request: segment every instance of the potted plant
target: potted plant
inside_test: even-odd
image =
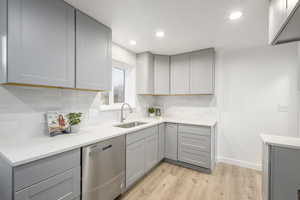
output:
[[[76,133],[80,131],[80,125],[81,121],[82,113],[78,112],[80,113],[70,113],[67,115],[68,121],[69,124],[71,128],[71,132],[74,133]]]
[[[150,117],[155,117],[155,109],[153,107],[149,107],[151,108],[148,108],[148,112]]]

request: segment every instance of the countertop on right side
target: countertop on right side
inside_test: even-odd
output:
[[[264,143],[269,145],[281,147],[297,149],[300,149],[300,137],[292,137],[282,136],[274,135],[262,134],[261,137]]]

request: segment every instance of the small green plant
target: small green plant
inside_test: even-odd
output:
[[[148,108],[148,112],[151,114],[155,113],[155,109],[153,107],[149,107],[151,108]]]
[[[80,124],[82,115],[82,113],[70,113],[67,115],[68,121],[68,123],[72,126]]]

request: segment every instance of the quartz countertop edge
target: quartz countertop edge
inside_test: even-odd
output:
[[[273,146],[289,148],[296,149],[300,149],[300,137],[291,137],[283,136],[273,135],[265,134],[261,134],[261,136],[263,143]]]
[[[204,120],[195,119],[189,120],[185,119],[181,119],[167,118],[159,119],[141,118],[143,119],[138,119],[127,121],[124,123],[136,121],[147,122],[146,124],[131,128],[127,128],[129,129],[114,127],[121,123],[113,123],[87,127],[82,129],[79,133],[66,135],[60,135],[55,137],[51,137],[45,136],[29,139],[23,141],[19,141],[11,140],[1,141],[0,146],[0,155],[10,166],[14,167],[22,165],[38,160],[55,155],[65,152],[73,150],[106,140],[131,133],[153,126],[163,123],[174,123],[191,125],[213,127],[217,122],[216,120],[212,120],[208,119]]]

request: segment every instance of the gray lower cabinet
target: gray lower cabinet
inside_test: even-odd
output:
[[[214,166],[215,161],[214,159],[215,145],[214,128],[208,127],[197,126],[185,125],[179,125],[178,132],[178,160],[186,163],[205,168],[212,169]]]
[[[158,125],[153,127],[148,128],[132,133],[128,134],[126,137],[126,188],[129,188],[148,172],[159,162],[158,157]]]
[[[158,162],[158,131],[151,136],[146,138],[145,141],[145,170],[146,172],[152,169]]]
[[[0,83],[5,83],[7,80],[6,62],[6,58],[7,48],[6,49],[7,42],[6,44],[7,36],[7,24],[6,26],[7,20],[7,0],[0,0]]]
[[[178,125],[176,124],[167,123],[165,129],[165,158],[170,159],[176,161],[178,160]]]
[[[159,131],[159,136],[157,137],[159,137],[158,141],[159,145],[158,150],[159,148],[158,153],[158,161],[160,161],[164,159],[165,155],[165,124],[160,124],[158,128],[159,128],[158,133]]]
[[[265,143],[264,147],[263,164],[263,200],[298,200],[300,197],[300,176],[299,172],[300,166],[300,150],[269,145]]]
[[[41,200],[45,199],[58,200],[72,200],[77,197],[80,196],[80,167],[76,167],[76,168],[70,170],[66,172],[53,177],[32,186],[16,193],[15,196],[15,200]]]
[[[8,52],[7,69],[8,78],[7,82],[12,83],[28,84],[54,86],[72,88],[75,86],[75,36],[75,17],[74,15],[75,9],[68,4],[61,0],[8,0],[8,31],[9,35],[8,40]]]
[[[111,88],[112,59],[111,44],[112,37],[112,33],[111,29],[104,25],[98,22],[80,11],[76,11],[76,88],[83,89],[106,90],[110,90]]]
[[[145,144],[144,140],[140,140],[138,141],[133,143],[129,145],[127,145],[126,150],[126,185],[127,189],[129,187],[143,176],[144,172],[145,164],[145,158],[144,154],[145,150]]]
[[[53,156],[15,167],[5,164],[4,160],[0,159],[0,192],[4,194],[1,198],[1,200],[42,200],[46,199],[53,200],[72,200],[80,196],[80,186],[81,166],[80,149],[71,151]],[[5,193],[6,189],[10,193]]]

